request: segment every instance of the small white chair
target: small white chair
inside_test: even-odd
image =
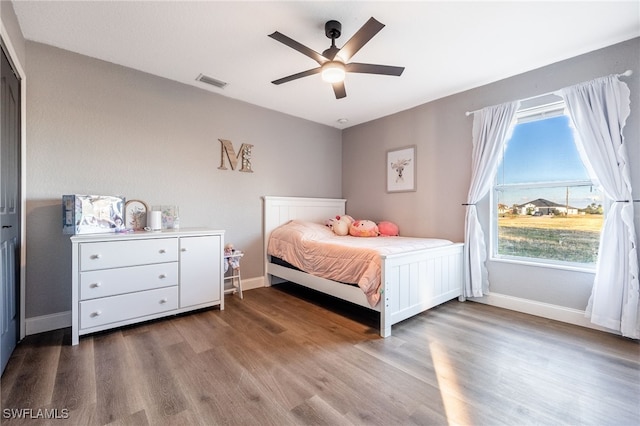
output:
[[[237,250],[233,250],[232,254],[224,255],[224,261],[229,265],[229,269],[225,273],[224,280],[225,284],[227,280],[231,280],[232,287],[228,289],[225,288],[225,294],[233,294],[238,293],[240,298],[243,299],[242,286],[241,279],[240,260],[245,254]],[[226,275],[229,270],[231,271],[230,275]]]

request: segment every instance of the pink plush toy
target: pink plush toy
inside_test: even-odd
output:
[[[380,235],[381,236],[398,236],[399,234],[399,230],[398,226],[394,223],[387,221],[382,221],[378,223],[378,227]]]
[[[379,235],[378,226],[373,221],[367,220],[357,220],[352,223],[349,229],[349,234],[353,236],[360,237],[374,237]]]
[[[349,230],[350,226],[353,222],[353,218],[349,215],[345,215],[339,216],[339,215],[334,218],[330,219],[326,222],[326,225],[331,228],[336,235],[341,236],[345,236],[349,234]]]

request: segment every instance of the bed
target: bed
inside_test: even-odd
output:
[[[269,239],[274,231],[282,225],[295,221],[321,224],[329,218],[345,214],[346,200],[339,199],[264,196],[264,216],[263,218],[265,271],[266,287],[284,282],[292,282],[378,312],[380,316],[380,336],[385,337],[391,336],[391,326],[452,299],[459,298],[462,302],[463,274],[463,243],[449,243],[429,248],[403,249],[398,252],[388,252],[379,255],[380,277],[377,289],[380,300],[376,303],[357,285],[351,285],[329,279],[288,266],[268,254]],[[389,237],[377,237],[376,240]]]

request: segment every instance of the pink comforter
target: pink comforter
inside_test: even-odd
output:
[[[452,244],[449,240],[402,237],[367,237],[337,236],[327,227],[321,224],[292,220],[275,229],[271,234],[267,249],[268,254],[279,258],[310,274],[335,281],[356,284],[363,290],[371,306],[375,307],[380,299],[379,289],[381,280],[381,261],[380,256]]]

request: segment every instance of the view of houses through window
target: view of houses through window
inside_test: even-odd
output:
[[[590,179],[575,143],[569,117],[563,114],[564,102],[558,101],[551,104],[519,111],[517,123],[510,139],[505,145],[502,161],[498,169],[493,199],[494,224],[493,228],[494,256],[501,258],[525,258],[536,262],[555,263],[591,264],[595,265],[604,215],[601,192]]]

